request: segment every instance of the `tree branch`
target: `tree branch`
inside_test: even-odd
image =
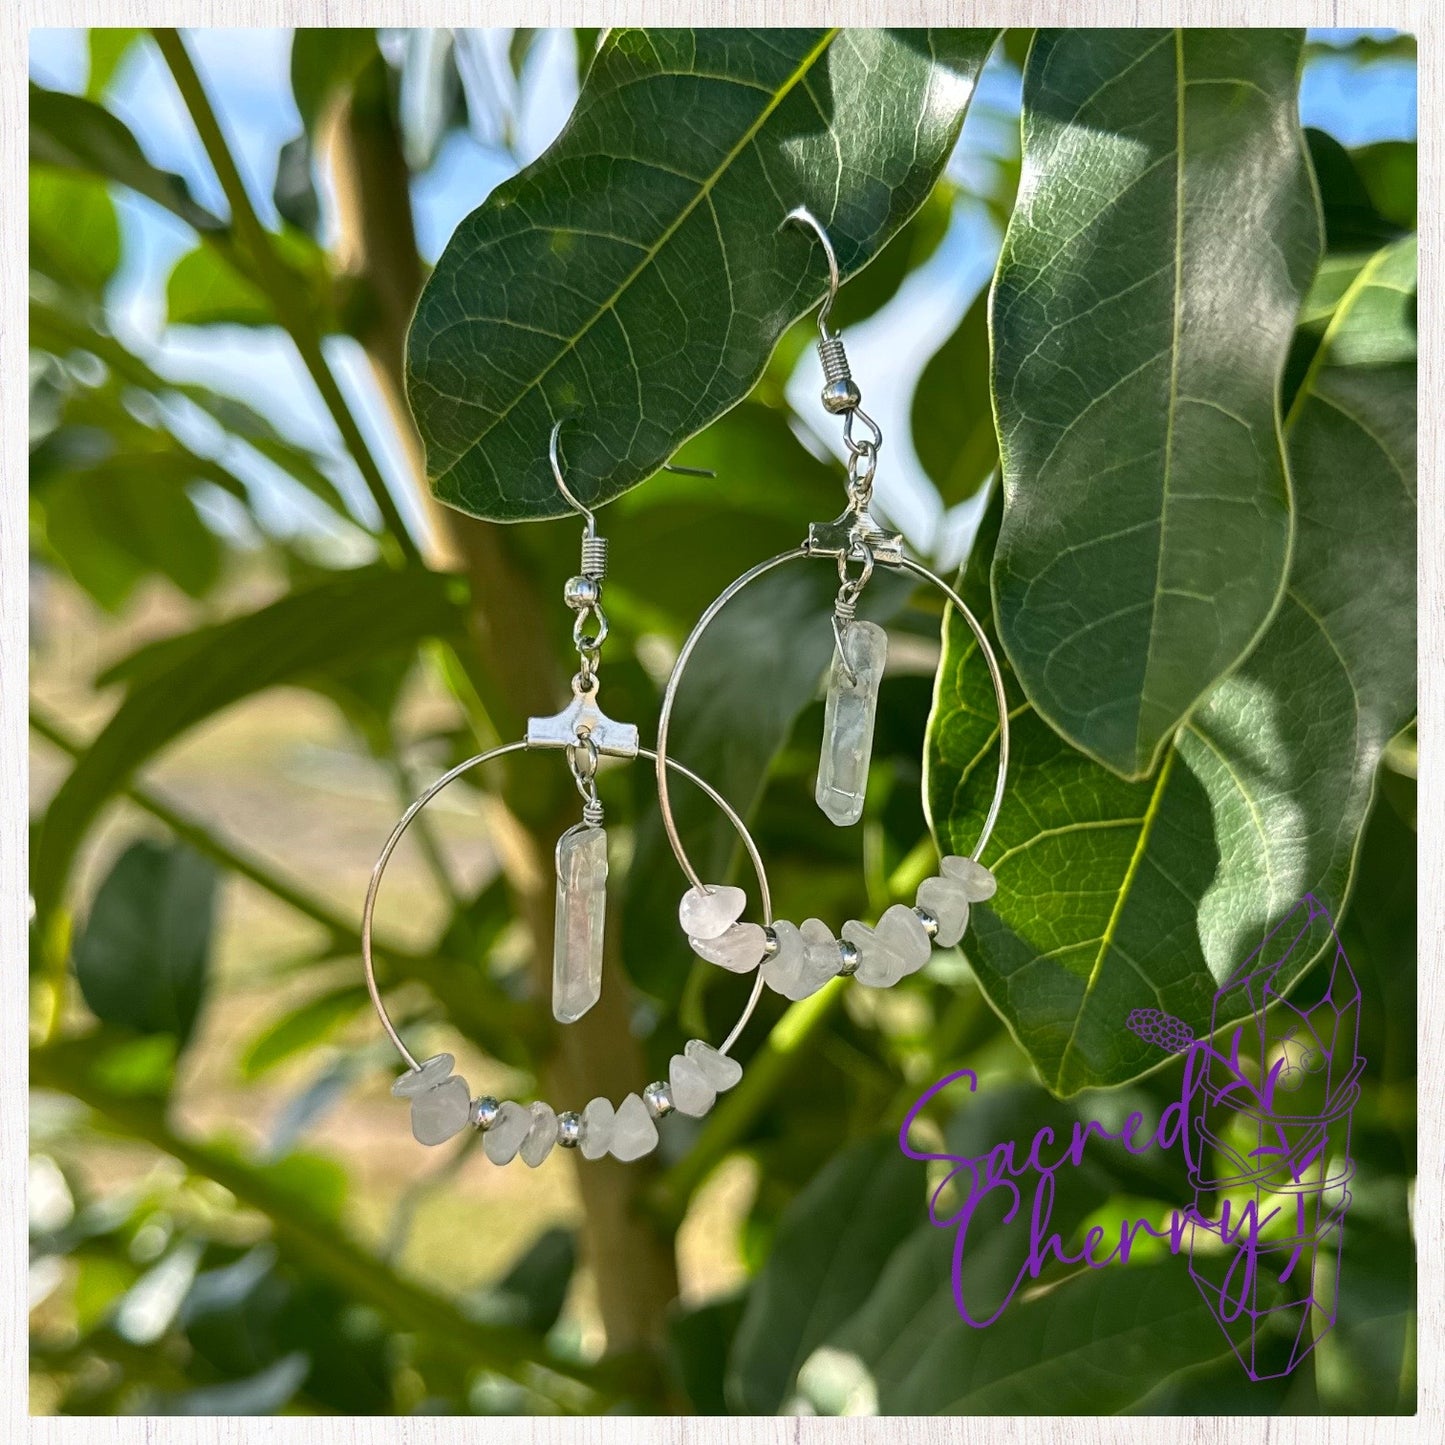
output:
[[[415,463],[418,485],[424,487],[423,455],[404,396],[405,335],[423,279],[413,229],[408,174],[388,102],[383,67],[377,62],[324,118],[325,147],[337,203],[341,256],[368,293],[359,337]],[[529,715],[552,713],[566,690],[566,680],[533,578],[519,562],[504,529],[438,506],[433,513],[458,555],[471,582],[473,639],[482,665],[473,675],[489,718],[504,736],[517,736]],[[664,1312],[677,1290],[671,1231],[640,1207],[650,1170],[609,1161],[594,1161],[577,1173],[584,1209],[584,1243],[595,1277],[610,1350],[660,1341]],[[583,1020],[566,1028],[544,1072],[543,1085],[554,1099],[581,1102],[598,1093],[618,1098],[647,1078],[641,1049],[634,1037],[616,949],[616,910],[610,910],[608,973],[613,981]],[[532,975],[542,998],[549,989],[554,904],[550,855],[557,832],[574,820],[576,801],[565,775],[539,790],[535,770],[523,781],[508,767],[503,797],[516,821],[517,862],[507,870],[515,907],[532,940]]]
[[[232,223],[241,242],[252,257],[259,280],[275,308],[278,320],[290,335],[378,509],[400,560],[420,561],[420,555],[326,359],[311,309],[277,254],[271,238],[257,217],[202,81],[177,29],[156,27],[152,32],[168,65],[230,206]]]
[[[474,1320],[445,1298],[398,1276],[369,1253],[337,1224],[267,1174],[223,1148],[186,1139],[170,1130],[160,1101],[116,1096],[115,1091],[91,1081],[87,1040],[73,1040],[31,1051],[31,1086],[54,1090],[81,1101],[120,1134],[159,1149],[198,1176],[211,1179],[270,1220],[277,1247],[301,1268],[329,1276],[356,1298],[379,1309],[397,1326],[425,1334],[432,1344],[471,1365],[486,1367],[513,1379],[568,1411],[596,1411],[598,1393],[616,1398],[618,1373],[553,1356],[524,1330]]]
[[[395,981],[420,983],[438,1000],[459,1032],[506,1063],[524,1063],[539,1040],[536,1010],[517,1003],[488,983],[484,974],[473,965],[431,953],[419,954],[383,937],[374,938],[374,953]],[[263,860],[218,835],[137,782],[125,789],[125,797],[207,858],[242,877],[326,930],[332,946],[360,956],[361,944],[358,928],[352,921],[294,883]],[[74,759],[84,748],[38,708],[31,708],[30,725],[33,730]]]

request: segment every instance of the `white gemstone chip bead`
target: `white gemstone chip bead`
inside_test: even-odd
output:
[[[590,1100],[582,1112],[582,1136],[580,1148],[583,1157],[590,1160],[600,1158],[608,1152],[612,1142],[616,1115],[612,1103],[602,1096]]]
[[[843,937],[858,948],[861,956],[855,976],[865,986],[879,988],[891,986],[903,977],[922,968],[931,955],[932,945],[924,926],[912,909],[896,903],[885,911],[875,929],[853,920],[844,925]]]
[[[561,1024],[579,1020],[600,998],[603,961],[608,864],[606,831],[601,827],[583,826],[566,831],[556,845],[556,900],[553,984],[553,1015]]]
[[[558,1138],[559,1126],[557,1113],[543,1101],[535,1101],[530,1108],[530,1125],[520,1147],[521,1158],[530,1167],[536,1168],[547,1158]]]
[[[683,1054],[672,1055],[669,1067],[669,1088],[673,1103],[677,1111],[690,1117],[699,1118],[705,1116],[716,1100],[717,1091],[708,1081],[698,1064]]]
[[[655,1121],[638,1093],[629,1093],[616,1112],[610,1151],[619,1161],[630,1162],[643,1156],[657,1147],[659,1136]]]
[[[941,867],[944,875],[957,881],[963,888],[970,902],[983,902],[994,896],[997,888],[996,878],[989,869],[975,860],[967,857],[951,855],[942,858]]]
[[[841,647],[835,646],[825,706],[823,740],[815,792],[818,805],[834,825],[847,826],[857,822],[863,813],[876,710],[887,653],[887,632],[876,623],[853,619],[841,624]]]
[[[395,1081],[392,1088],[393,1096],[410,1099],[412,1133],[419,1143],[429,1146],[442,1144],[466,1128],[471,1118],[472,1102],[469,1088],[464,1078],[450,1074],[455,1059],[444,1053],[427,1060],[416,1069],[410,1070]]]
[[[954,946],[959,942],[967,929],[970,901],[962,885],[956,879],[947,876],[925,879],[917,891],[917,905],[929,912],[938,922],[938,930],[933,941],[936,946],[945,948]]]
[[[701,893],[692,886],[685,892],[679,906],[679,920],[684,932],[693,940],[710,940],[719,938],[740,916],[746,905],[746,894],[740,887],[725,885],[707,885],[707,893]]]
[[[759,924],[739,922],[731,925],[719,936],[712,939],[690,938],[689,942],[697,956],[735,973],[746,973],[756,967],[763,958],[767,949],[767,938],[763,929]]]
[[[809,919],[799,928],[783,921],[774,924],[773,929],[778,942],[778,951],[764,962],[762,973],[767,986],[794,1002],[810,996],[838,973],[841,960],[836,940],[827,926],[817,919]]]
[[[721,1053],[703,1041],[692,1039],[685,1044],[684,1053],[699,1069],[707,1083],[718,1093],[725,1092],[736,1084],[742,1076],[742,1067],[737,1061]]]
[[[530,1110],[518,1103],[508,1100],[501,1104],[493,1124],[483,1135],[483,1148],[489,1160],[495,1165],[506,1165],[515,1158],[530,1129],[532,1121]]]
[[[394,1081],[391,1092],[396,1098],[411,1098],[426,1092],[440,1084],[450,1075],[454,1065],[454,1055],[440,1054],[426,1060],[416,1068],[408,1070]]]

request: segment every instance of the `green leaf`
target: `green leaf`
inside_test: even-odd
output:
[[[911,415],[912,436],[919,461],[947,507],[970,499],[985,484],[998,464],[998,446],[991,403],[988,322],[989,299],[987,289],[973,301],[958,326],[926,365],[915,390]]]
[[[555,1324],[561,1313],[577,1263],[577,1242],[572,1230],[554,1226],[545,1230],[516,1259],[501,1278],[467,1301],[466,1308],[470,1317],[497,1324],[513,1325],[544,1335]]]
[[[1380,214],[1404,231],[1412,231],[1416,228],[1418,212],[1418,147],[1414,142],[1387,140],[1357,148],[1350,153],[1373,203]]]
[[[85,95],[94,102],[100,100],[134,45],[145,33],[141,28],[109,27],[93,27],[88,32],[89,70]]]
[[[1383,749],[1413,714],[1415,684],[1415,490],[1414,243],[1402,242],[1377,254],[1340,302],[1286,422],[1299,519],[1288,590],[1274,621],[1254,651],[1180,730],[1155,780],[1129,783],[1070,748],[1024,703],[1013,711],[1011,782],[991,849],[999,894],[977,912],[966,951],[981,985],[1049,1086],[1060,1093],[1123,1082],[1157,1065],[1159,1057],[1122,1028],[1131,1007],[1158,1006],[1204,1030],[1216,986],[1307,891],[1338,915],[1349,893],[1356,849]],[[991,688],[969,633],[951,624],[930,737],[928,799],[941,845],[957,852],[972,846],[994,783],[996,731]],[[984,535],[963,579],[965,601],[987,615],[988,535]]]
[[[712,1301],[691,1310],[674,1312],[669,1318],[667,1344],[669,1360],[696,1415],[724,1415],[729,1413],[725,1391],[726,1364],[744,1308],[744,1298],[735,1295]]]
[[[318,1046],[354,1017],[368,1003],[366,991],[359,985],[347,985],[314,997],[270,1023],[250,1041],[240,1061],[240,1076],[247,1082],[253,1082],[301,1052]]]
[[[29,174],[29,216],[30,266],[64,287],[99,296],[121,262],[120,230],[114,206],[106,186],[95,178],[46,168],[33,168]]]
[[[776,1414],[785,1403],[799,1366],[868,1296],[891,1252],[924,1216],[924,1177],[918,1165],[900,1154],[895,1136],[889,1135],[852,1146],[833,1158],[789,1207],[780,1225],[767,1261],[752,1287],[728,1362],[727,1393],[733,1411],[746,1414]]]
[[[76,975],[87,1005],[102,1022],[126,1026],[144,1034],[169,1033],[185,1046],[201,1006],[206,986],[212,934],[216,875],[213,865],[186,845],[140,840],[124,851],[100,886],[74,950]]]
[[[92,100],[40,87],[30,83],[30,162],[94,175],[125,185],[180,217],[200,233],[227,233],[227,224],[196,203],[183,178],[153,166],[124,122]]]
[[[1014,1301],[987,1329],[970,1328],[954,1318],[930,1338],[919,1339],[916,1354],[891,1361],[898,1375],[879,1391],[879,1409],[889,1414],[1103,1414],[1121,1410],[1163,1375],[1228,1347],[1181,1259],[1169,1258],[1159,1264],[1119,1271],[1083,1271],[1034,1298]],[[944,1259],[941,1296],[948,1297],[948,1261]]]
[[[204,325],[224,323],[252,326],[281,326],[274,302],[256,280],[232,264],[227,256],[212,246],[202,244],[178,259],[166,282],[167,324],[172,325]],[[299,231],[288,229],[271,234],[271,244],[298,283],[321,331],[339,330],[332,301],[327,259],[318,245]]]
[[[1300,305],[1318,257],[1320,221],[1297,120],[1299,31],[1121,30],[1040,31],[1024,79],[1024,183],[1003,245],[993,300],[994,380],[1006,507],[992,581],[1001,635],[1026,695],[1042,717],[1082,750],[1129,779],[1153,772],[1177,723],[1255,642],[1280,599],[1290,544],[1290,501],[1278,430],[1277,389]]]
[[[110,458],[93,467],[71,471],[48,482],[33,504],[48,552],[90,596],[109,612],[120,612],[145,576],[163,574],[189,597],[204,597],[220,578],[222,557],[220,542],[199,515],[185,487],[205,474],[184,457],[153,452]]]
[[[312,173],[312,158],[309,138],[304,131],[282,145],[278,152],[276,172],[272,190],[273,203],[282,219],[306,234],[317,237],[321,222],[320,203]]]
[[[99,810],[143,764],[184,732],[235,702],[275,686],[303,681],[319,673],[353,668],[366,661],[414,646],[422,637],[458,635],[463,626],[462,587],[457,579],[432,572],[369,567],[335,575],[321,584],[291,593],[265,608],[173,640],[168,666],[152,666],[132,685],[110,721],[80,759],[50,805],[33,854],[32,888],[42,916],[60,900],[77,845]]]
[[[339,516],[355,525],[356,520],[329,476],[322,469],[322,458],[289,439],[249,404],[213,387],[161,376],[106,331],[98,315],[76,315],[55,296],[32,297],[30,309],[30,338],[32,348],[42,348],[61,358],[80,351],[98,357],[118,381],[158,401],[181,397],[233,436],[259,453],[312,493]]]
[[[437,498],[474,515],[507,522],[565,512],[547,467],[546,440],[555,418],[569,418],[565,444],[574,489],[591,505],[608,501],[654,473],[682,443],[748,394],[784,329],[819,297],[825,270],[816,242],[782,219],[795,205],[808,204],[828,226],[845,275],[861,267],[924,201],[948,157],[995,31],[767,30],[610,30],[592,65],[568,128],[538,162],[498,188],[456,231],[423,292],[408,340],[408,388]]]
[[[1309,145],[1309,162],[1313,167],[1325,218],[1325,245],[1330,252],[1361,251],[1367,254],[1415,229],[1412,168],[1412,192],[1409,221],[1402,223],[1382,214],[1363,176],[1364,151],[1348,150],[1323,130],[1306,129],[1304,138]],[[1381,157],[1381,169],[1389,173],[1390,161]],[[1389,195],[1390,185],[1381,181],[1381,189]]]
[[[1310,39],[1306,47],[1306,55],[1309,60],[1343,58],[1362,66],[1377,62],[1414,61],[1417,57],[1417,41],[1415,36],[1404,32],[1379,34],[1357,32],[1346,34],[1343,38],[1333,35]]]

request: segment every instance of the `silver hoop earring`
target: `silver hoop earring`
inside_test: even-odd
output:
[[[559,491],[584,519],[580,574],[567,581],[563,598],[576,615],[573,632],[580,659],[569,704],[554,716],[530,718],[524,738],[470,757],[437,779],[409,806],[388,837],[372,871],[362,911],[361,944],[367,991],[383,1028],[408,1068],[393,1084],[393,1095],[410,1101],[413,1136],[422,1144],[439,1145],[471,1126],[483,1132],[483,1150],[494,1163],[506,1164],[519,1155],[532,1168],[540,1164],[556,1145],[579,1149],[584,1158],[638,1159],[658,1146],[657,1121],[675,1111],[694,1117],[706,1115],[719,1094],[734,1086],[743,1072],[729,1052],[756,1007],[764,984],[757,978],[736,1023],[719,1048],[695,1038],[670,1060],[668,1076],[626,1096],[619,1105],[598,1096],[579,1111],[558,1111],[543,1101],[524,1104],[471,1095],[466,1081],[453,1073],[454,1057],[443,1053],[419,1062],[402,1039],[386,1007],[376,979],[372,940],[375,905],[385,870],[399,842],[421,810],[455,779],[498,758],[525,751],[563,751],[583,802],[581,821],[561,835],[556,848],[557,901],[553,969],[553,1013],[564,1024],[580,1018],[600,997],[607,869],[606,837],[595,775],[601,757],[644,758],[697,786],[721,811],[736,831],[754,870],[765,923],[772,924],[770,889],[760,853],[743,820],[721,794],[695,772],[640,745],[637,726],[608,718],[597,703],[600,653],[608,631],[601,598],[608,543],[597,531],[595,515],[572,494],[561,471],[558,422],[552,431],[548,450]]]
[[[837,975],[851,975],[867,987],[886,987],[925,966],[934,948],[956,946],[967,929],[970,906],[992,897],[997,884],[980,859],[991,835],[1005,792],[1009,754],[1009,719],[1001,669],[981,625],[950,584],[904,552],[902,535],[885,530],[869,512],[882,432],[863,409],[840,335],[828,329],[828,318],[840,285],[836,256],[826,229],[801,206],[784,219],[811,230],[824,249],[830,281],[818,315],[818,349],[824,371],[823,404],[829,413],[843,417],[843,438],[848,454],[847,506],[838,519],[810,525],[804,543],[757,565],[730,584],[703,613],[680,650],[665,692],[658,727],[656,770],[660,806],[668,842],[690,883],[679,906],[679,921],[696,955],[736,973],[758,968],[758,978],[789,1000],[805,999]],[[914,906],[892,904],[873,927],[851,919],[836,938],[826,923],[812,917],[799,926],[783,920],[757,925],[739,922],[747,902],[743,889],[707,884],[699,875],[679,837],[669,791],[669,733],[678,691],[697,642],[728,602],[755,580],[800,557],[834,559],[840,581],[832,618],[835,643],[825,706],[824,733],[815,797],[827,817],[844,827],[862,815],[877,700],[888,646],[884,628],[855,616],[860,597],[878,567],[908,573],[938,589],[970,628],[991,675],[999,717],[999,766],[993,798],[972,855],[943,857],[940,874],[921,883]]]

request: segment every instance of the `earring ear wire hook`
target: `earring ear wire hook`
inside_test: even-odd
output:
[[[840,287],[840,275],[836,254],[829,234],[808,207],[800,205],[788,213],[782,225],[792,224],[811,231],[822,246],[827,262],[829,274],[828,292],[818,312],[817,323],[821,338],[825,341],[836,339],[838,333],[829,331],[827,322]]]
[[[596,523],[595,514],[578,500],[567,485],[562,472],[559,443],[561,430],[565,419],[559,419],[553,426],[549,440],[549,459],[556,486],[563,497],[576,512],[585,519],[588,536],[595,535]],[[713,469],[690,467],[664,463],[661,469],[675,474],[715,479],[717,474]]]
[[[584,518],[586,526],[586,532],[589,537],[595,535],[596,527],[596,519],[594,513],[580,502],[569,489],[563,476],[560,458],[559,441],[563,420],[559,419],[553,426],[549,440],[549,460],[557,488],[563,497],[576,512]]]

